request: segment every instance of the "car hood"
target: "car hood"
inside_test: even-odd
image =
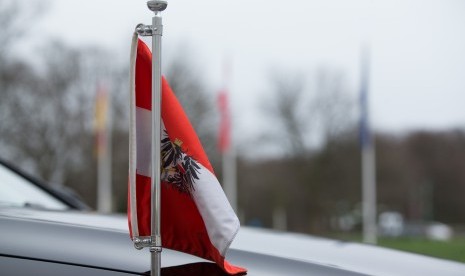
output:
[[[242,227],[228,252],[227,259],[233,263],[250,269],[248,275],[308,275],[310,271],[312,275],[465,275],[465,264],[382,248],[355,243],[337,241],[299,234],[292,234],[260,229]],[[129,237],[126,215],[104,215],[86,212],[52,211],[18,208],[0,208],[0,254],[75,264],[133,273],[144,273],[150,269],[149,250],[135,250]],[[191,255],[164,249],[162,257],[162,265],[167,276],[170,270],[174,275],[181,275],[183,270],[192,272],[197,268],[205,272],[205,266],[192,268],[192,264],[208,264],[208,261]],[[191,265],[189,269],[182,270],[185,265]],[[208,275],[221,275],[217,272]]]
[[[10,256],[84,266],[131,273],[144,273],[150,270],[150,258],[148,250],[136,250],[129,236],[125,217],[121,215],[101,215],[94,213],[88,213],[76,211],[49,211],[29,209],[0,208],[0,255]],[[163,266],[177,266],[197,262],[205,261],[194,256],[166,249],[164,251]]]
[[[279,256],[285,258],[307,261],[340,268],[369,275],[381,275],[385,276],[398,275],[465,275],[465,264],[457,262],[411,253],[370,245],[353,242],[348,242],[328,239],[301,234],[274,231],[261,229],[247,228],[242,228],[240,232],[230,247],[233,248],[259,253]]]

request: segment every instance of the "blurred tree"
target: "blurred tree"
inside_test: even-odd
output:
[[[285,156],[306,156],[314,149],[333,140],[337,140],[351,132],[355,127],[356,119],[355,104],[348,92],[342,73],[323,68],[318,70],[314,78],[309,78],[301,73],[271,72],[270,77],[270,91],[262,104],[262,110],[265,118],[271,123],[265,134],[260,138],[261,142],[272,143],[283,151]]]
[[[12,116],[9,99],[16,97],[15,93],[20,90],[29,85],[28,81],[32,81],[35,77],[32,69],[29,65],[15,57],[11,53],[17,44],[20,36],[25,33],[25,25],[20,23],[26,12],[22,9],[16,1],[0,0],[0,23],[2,27],[0,34],[0,99],[1,97],[0,106],[0,133],[2,133],[10,127],[10,123],[7,119]],[[0,150],[4,158],[8,158],[12,152],[6,145],[6,139],[0,142]]]
[[[305,80],[302,74],[289,75],[273,72],[270,78],[270,97],[263,102],[263,110],[272,124],[272,128],[269,134],[265,136],[265,140],[279,145],[288,156],[304,155],[308,150],[306,143],[306,136],[311,127],[314,122],[313,113],[309,106],[308,100],[304,98],[305,96]]]
[[[420,174],[418,181],[414,184],[411,198],[417,197],[416,203],[421,211],[420,218],[428,218],[446,223],[463,224],[465,216],[465,202],[462,197],[465,192],[465,172],[464,168],[465,160],[465,132],[462,130],[452,130],[441,132],[432,132],[422,131],[413,133],[407,136],[405,143],[411,158],[415,160],[417,164],[417,169]]]
[[[376,137],[376,150],[377,180],[377,195],[378,203],[381,207],[380,212],[385,211],[396,211],[406,215],[406,219],[420,219],[417,201],[420,199],[417,194],[415,195],[415,186],[421,182],[418,169],[420,165],[418,161],[410,155],[403,138],[397,136],[379,133]]]
[[[16,72],[10,67],[3,76],[10,74],[15,78],[3,78],[2,87],[10,87],[10,89],[2,89],[3,96],[1,113],[2,119],[0,130],[0,142],[3,146],[1,154],[32,173],[52,184],[70,186],[79,192],[91,206],[95,203],[95,161],[93,157],[92,121],[94,114],[94,98],[98,80],[105,79],[110,82],[118,83],[116,75],[111,82],[110,77],[115,75],[107,68],[112,68],[108,58],[100,51],[95,49],[74,49],[60,42],[52,41],[45,45],[41,55],[42,59],[38,71],[32,69],[31,65],[22,64]]]
[[[240,175],[241,186],[246,186],[248,191],[255,190],[268,194],[266,202],[254,200],[256,194],[252,194],[242,201],[247,210],[253,210],[255,216],[259,215],[267,224],[274,210],[285,209],[287,214],[287,224],[290,230],[317,233],[321,233],[329,229],[331,216],[350,211],[360,200],[359,156],[355,126],[355,115],[353,102],[347,93],[341,73],[320,69],[313,82],[305,78],[302,74],[287,75],[283,73],[271,74],[269,98],[264,102],[263,111],[270,124],[270,130],[260,139],[273,143],[283,151],[284,157],[276,157],[270,160],[260,160],[250,161],[248,167],[243,167]],[[341,210],[341,206],[348,206],[345,210]],[[246,213],[246,219],[251,219],[250,215]],[[316,83],[312,88],[308,83]]]
[[[461,195],[465,192],[465,175],[463,167],[465,160],[465,135],[463,130],[452,130],[443,132],[417,131],[401,136],[396,136],[378,133],[376,146],[377,154],[378,197],[382,210],[399,211],[410,221],[425,221],[436,220],[447,223],[458,224],[463,224],[465,205]]]
[[[355,128],[341,133],[339,137],[332,137],[322,148],[315,152],[310,165],[312,169],[309,173],[309,183],[306,187],[308,194],[312,194],[314,198],[314,206],[308,208],[318,208],[315,215],[320,216],[320,220],[319,224],[324,226],[323,231],[327,230],[331,227],[329,218],[338,218],[354,211],[361,198],[361,189],[360,185],[361,181],[360,168],[360,152],[357,137],[357,132]]]
[[[89,130],[87,125],[89,108],[91,99],[83,94],[79,86],[82,76],[82,64],[83,54],[77,50],[71,49],[59,42],[53,42],[45,48],[43,55],[44,61],[44,69],[33,89],[22,92],[23,96],[19,99],[18,104],[22,107],[18,111],[18,115],[22,114],[24,118],[17,116],[18,126],[16,133],[18,148],[22,149],[24,155],[35,159],[38,173],[48,181],[59,185],[65,182],[67,166],[73,167],[78,166],[84,161],[82,146],[86,141]],[[35,142],[31,144],[31,137]],[[23,131],[26,127],[27,132]]]
[[[18,41],[18,39],[26,33],[29,26],[26,24],[24,24],[26,17],[30,20],[30,16],[37,16],[38,13],[33,14],[32,10],[41,8],[37,3],[31,3],[32,7],[28,9],[24,9],[17,1],[9,0],[0,0],[0,26],[2,26],[2,31],[0,34],[0,59],[2,62],[5,61],[7,56],[11,54],[11,50]]]
[[[311,107],[318,123],[318,128],[322,133],[324,143],[330,143],[334,141],[343,140],[348,136],[354,138],[352,131],[356,126],[357,119],[356,114],[356,106],[354,100],[348,93],[347,85],[344,80],[344,76],[341,72],[322,68],[316,72],[316,94],[312,101]]]

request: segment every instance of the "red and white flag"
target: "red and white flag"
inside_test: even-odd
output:
[[[225,261],[225,254],[240,227],[239,220],[230,205],[214,173],[211,165],[195,132],[182,108],[164,77],[162,83],[162,124],[161,157],[162,161],[161,174],[161,238],[163,247],[195,255],[213,261],[230,274],[239,274],[247,271],[243,268],[234,266]],[[128,213],[129,227],[131,238],[150,236],[151,205],[151,85],[152,55],[148,47],[134,35],[131,51],[130,103],[131,107],[130,121],[130,147]]]

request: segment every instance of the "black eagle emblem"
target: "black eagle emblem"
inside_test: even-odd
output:
[[[191,195],[194,190],[194,182],[199,179],[200,170],[201,168],[193,157],[182,151],[182,141],[176,138],[174,142],[170,140],[165,130],[164,132],[164,136],[161,142],[161,151],[162,167],[161,180],[172,185],[175,188],[182,193],[186,193]]]

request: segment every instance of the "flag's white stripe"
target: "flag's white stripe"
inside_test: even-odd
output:
[[[139,236],[137,214],[136,179],[137,144],[136,135],[136,120],[135,81],[135,63],[137,55],[137,50],[138,36],[135,32],[132,39],[130,55],[130,93],[129,97],[130,101],[130,113],[129,146],[129,172],[130,214],[131,228],[133,237]]]
[[[201,168],[199,179],[195,181],[193,196],[195,202],[204,221],[210,240],[217,250],[224,256],[231,243],[239,229],[240,223],[236,215],[230,205],[215,175],[213,174],[201,164],[197,163]]]
[[[137,163],[136,167],[138,175],[139,174],[147,177],[151,177],[151,133],[152,129],[151,120],[151,111],[140,107],[136,107],[136,130],[137,152]]]
[[[140,107],[136,107],[136,118],[137,122],[136,126],[137,152],[137,166],[136,164],[137,174],[139,174],[147,177],[151,177],[151,127],[152,129],[151,120],[151,111]],[[161,129],[162,137],[165,137],[166,130],[162,119],[161,124]]]

